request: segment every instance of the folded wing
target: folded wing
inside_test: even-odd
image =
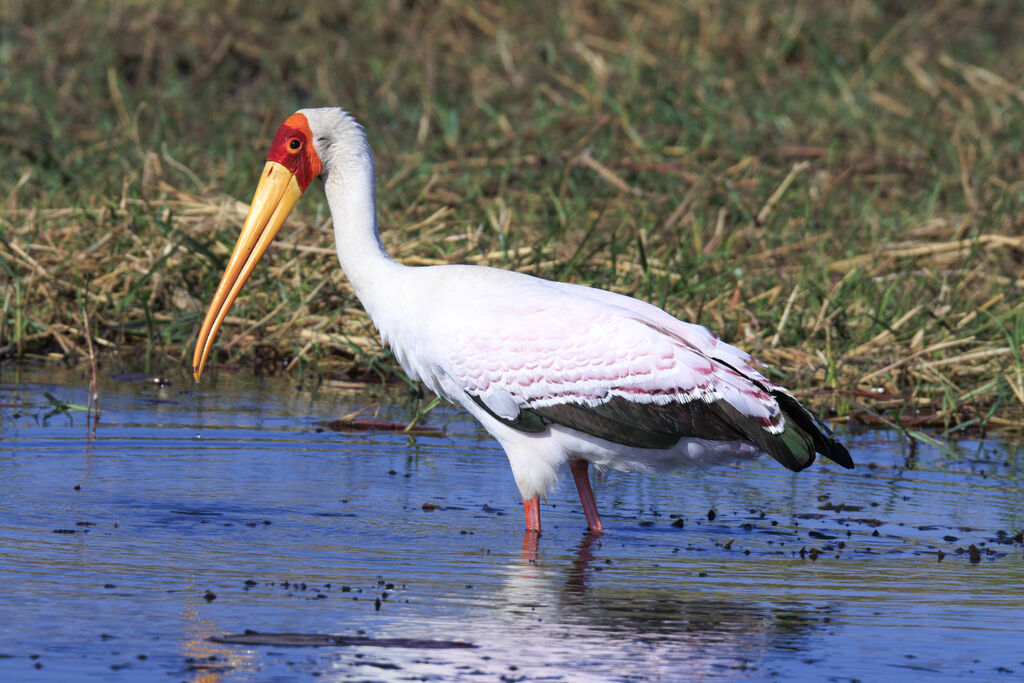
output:
[[[850,455],[797,400],[749,366],[747,354],[717,339],[703,327],[681,322],[655,307],[607,292],[553,283],[530,298],[482,309],[470,320],[462,320],[445,344],[446,374],[476,403],[507,425],[526,432],[541,432],[550,424],[562,425],[620,445],[667,450],[684,437],[752,443],[790,469],[801,470],[812,463],[817,452],[848,468],[853,466]]]

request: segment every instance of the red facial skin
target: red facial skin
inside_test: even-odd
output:
[[[276,162],[284,166],[294,174],[300,189],[304,192],[312,180],[320,174],[322,165],[313,145],[313,135],[306,117],[300,113],[294,113],[278,129],[271,145],[267,160]]]

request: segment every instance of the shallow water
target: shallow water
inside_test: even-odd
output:
[[[2,365],[0,377],[0,680],[287,680],[314,675],[323,680],[654,680],[791,677],[846,679],[965,677],[1007,680],[1024,675],[1024,546],[1013,538],[1024,526],[1024,451],[1019,443],[963,441],[946,454],[877,430],[842,435],[859,465],[852,473],[823,462],[796,476],[766,458],[706,470],[651,476],[611,473],[594,481],[607,532],[589,537],[570,477],[541,508],[545,532],[536,546],[524,541],[521,503],[503,454],[466,416],[444,407],[429,414],[427,423],[445,430],[441,436],[332,432],[316,424],[376,403],[380,419],[407,421],[411,414],[402,392],[301,391],[288,382],[222,374],[196,386],[182,377],[163,387],[142,376],[106,377],[101,384],[101,418],[91,439],[85,413],[53,414],[45,391],[61,400],[86,403],[84,371]],[[402,643],[324,647],[222,643],[210,639],[249,631],[468,642],[473,648],[404,647]]]

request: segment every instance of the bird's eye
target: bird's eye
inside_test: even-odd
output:
[[[302,144],[300,140],[294,137],[289,143],[289,150],[292,152],[297,152],[301,148]]]

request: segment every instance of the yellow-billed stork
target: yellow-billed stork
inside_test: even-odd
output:
[[[333,218],[337,252],[342,267],[369,316],[407,374],[446,399],[467,409],[503,446],[523,499],[528,532],[541,532],[539,497],[548,494],[566,461],[573,475],[591,533],[603,528],[588,477],[588,465],[627,471],[650,471],[695,463],[708,464],[762,451],[796,472],[812,464],[817,452],[848,469],[854,466],[848,451],[793,396],[751,367],[747,353],[719,340],[704,327],[680,321],[652,304],[600,289],[545,280],[515,272],[469,265],[407,267],[391,259],[380,242],[376,221],[374,160],[362,127],[340,108],[303,109],[287,118],[276,133],[244,226],[202,325],[193,359],[193,375],[198,382],[219,327],[244,283],[310,182],[320,176]]]

